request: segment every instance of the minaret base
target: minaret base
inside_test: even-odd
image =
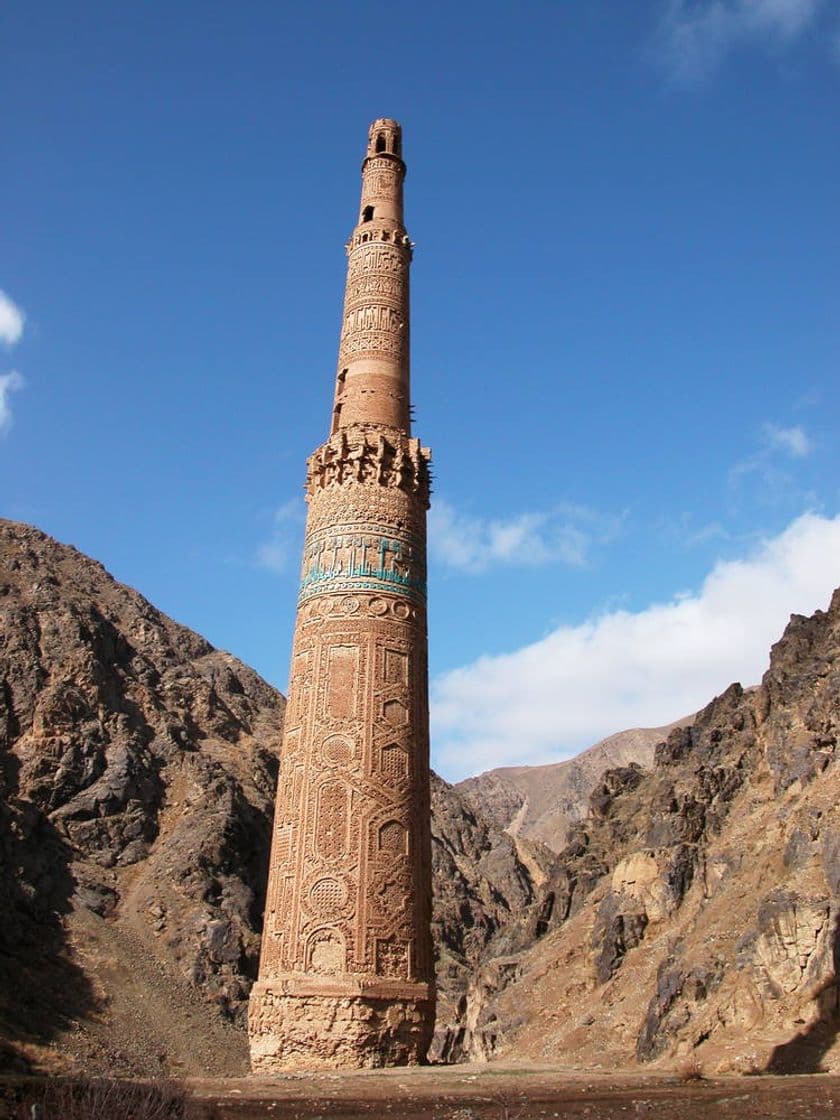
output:
[[[252,990],[249,1007],[249,1033],[252,1071],[258,1074],[274,1074],[296,1070],[371,1068],[423,1064],[434,1028],[434,1003],[426,985],[400,984],[400,995],[385,984],[382,992],[359,994],[359,985],[330,985],[334,992],[312,990],[317,987],[309,977],[293,992],[288,981],[257,982]]]

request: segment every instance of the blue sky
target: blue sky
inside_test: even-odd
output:
[[[8,1],[0,14],[0,90],[6,175],[0,184],[0,472],[3,515],[27,521],[99,558],[112,573],[285,689],[302,532],[304,459],[327,432],[345,267],[343,243],[354,224],[367,123],[379,115],[400,118],[405,130],[407,226],[417,245],[412,277],[413,386],[418,432],[435,452],[436,497],[431,520],[430,612],[434,758],[452,778],[500,764],[559,759],[624,726],[665,722],[702,703],[734,678],[756,681],[789,613],[823,607],[840,578],[837,134],[840,10],[836,0],[669,0],[506,4],[61,3]]]

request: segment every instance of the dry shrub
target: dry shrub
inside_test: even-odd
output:
[[[687,1082],[704,1080],[705,1074],[702,1066],[695,1054],[690,1054],[680,1066],[677,1071],[677,1076],[683,1081]]]
[[[102,1079],[84,1079],[49,1082],[19,1106],[17,1116],[22,1120],[187,1120],[190,1114],[187,1097],[183,1089],[176,1082],[158,1081],[145,1083]]]

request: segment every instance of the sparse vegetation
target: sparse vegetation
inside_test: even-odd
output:
[[[685,1060],[678,1069],[678,1077],[683,1081],[687,1082],[700,1081],[705,1079],[705,1074],[702,1066],[698,1059],[696,1054],[692,1053]]]
[[[192,1115],[186,1093],[178,1083],[170,1081],[134,1082],[103,1079],[82,1079],[47,1082],[37,1090],[27,1094],[27,1099],[19,1105],[15,1120],[187,1120]]]

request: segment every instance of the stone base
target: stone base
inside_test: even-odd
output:
[[[255,1073],[267,1074],[297,1069],[373,1068],[423,1063],[432,1037],[434,1026],[434,999],[384,997],[367,994],[290,993],[269,982],[258,982],[251,991],[248,1016],[251,1065]]]

